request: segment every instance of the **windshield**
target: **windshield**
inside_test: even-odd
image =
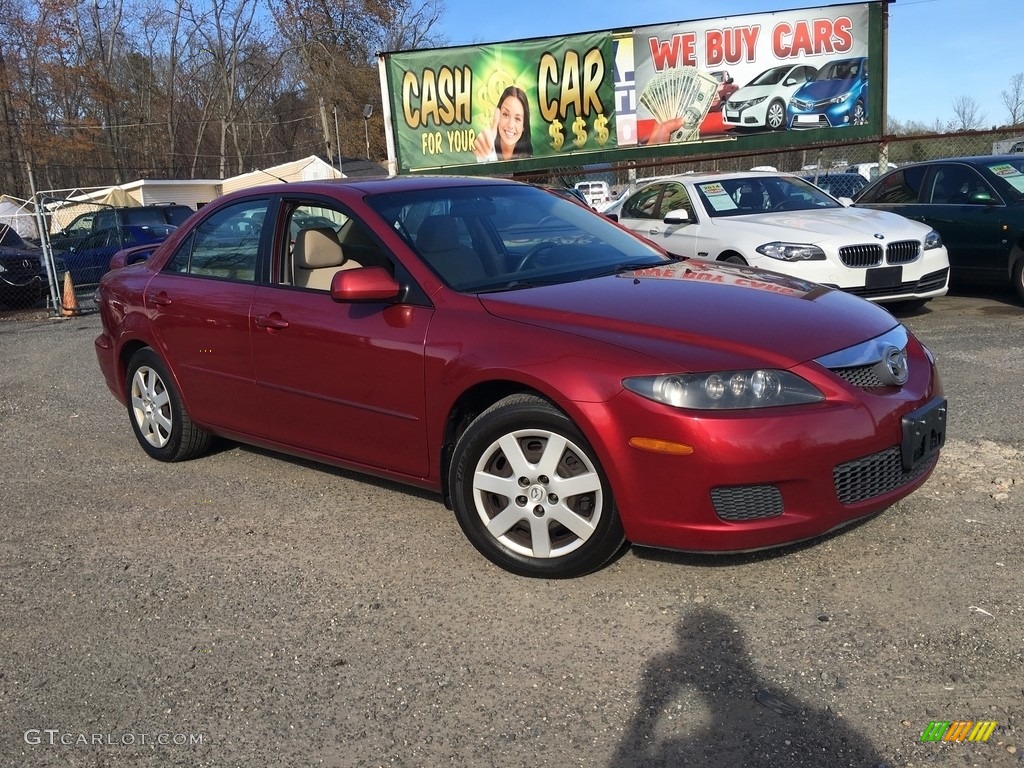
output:
[[[781,82],[786,74],[791,70],[791,66],[783,66],[768,70],[762,73],[749,83],[749,85],[775,85]]]
[[[1019,158],[1002,158],[983,164],[989,178],[1005,197],[1016,202],[1024,201],[1024,155]]]
[[[853,79],[859,74],[860,68],[860,60],[856,59],[842,60],[829,63],[820,69],[813,78],[814,81],[845,80]]]
[[[500,291],[542,284],[563,283],[672,261],[669,257],[595,212],[530,185],[503,184],[491,186],[456,186],[378,195],[366,201],[451,288],[466,292]]]
[[[763,175],[765,176],[738,177],[698,183],[695,186],[705,208],[712,217],[724,217],[787,211],[817,210],[843,207],[840,203],[810,183],[797,177]]]

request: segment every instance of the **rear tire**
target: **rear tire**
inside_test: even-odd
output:
[[[471,543],[495,565],[521,576],[544,578],[569,578],[583,575],[603,567],[624,545],[625,537],[607,478],[586,438],[565,414],[540,397],[519,393],[503,399],[479,415],[459,437],[454,450],[449,479],[451,497],[458,522]]]
[[[197,457],[208,449],[212,440],[211,435],[195,426],[183,405],[172,378],[161,360],[151,348],[145,348],[136,352],[129,361],[126,377],[127,410],[134,433],[140,445],[152,458],[166,462],[177,462]]]

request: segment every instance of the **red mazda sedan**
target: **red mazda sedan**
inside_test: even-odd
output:
[[[682,550],[721,552],[759,549],[817,536],[883,509],[922,485],[934,467],[944,439],[946,404],[930,352],[887,311],[848,294],[750,267],[671,259],[594,212],[532,186],[497,179],[411,178],[284,184],[231,194],[204,208],[145,261],[108,272],[97,291],[104,329],[94,344],[108,387],[125,406],[140,447],[156,460],[177,461],[199,456],[217,435],[438,491],[475,547],[498,566],[525,576],[570,578],[601,567],[627,543]]]

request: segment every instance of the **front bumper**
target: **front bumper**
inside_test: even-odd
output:
[[[941,396],[941,386],[921,346],[912,341],[914,374],[902,388],[884,387],[874,394],[847,383],[814,363],[794,369],[826,393],[825,403],[755,412],[688,413],[671,409],[624,391],[609,405],[615,413],[597,423],[602,456],[628,539],[636,544],[683,551],[730,552],[757,550],[817,537],[887,508],[924,484],[936,465],[938,453],[928,454],[910,470],[903,468],[904,417]],[[672,456],[629,447],[629,438],[640,435],[694,446],[693,454]]]

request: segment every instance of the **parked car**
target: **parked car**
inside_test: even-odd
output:
[[[45,295],[48,284],[46,271],[42,259],[42,250],[37,247],[31,246],[9,225],[0,224],[0,303],[10,308],[25,308],[33,306]]]
[[[812,79],[795,91],[788,104],[787,119],[789,128],[794,130],[827,127],[839,127],[866,124],[868,114],[868,58],[860,57],[833,61],[823,66]]]
[[[848,208],[803,179],[788,174],[739,172],[718,174],[685,174],[641,188],[611,212],[621,224],[680,257],[694,257],[745,264],[775,271],[838,288],[877,302],[900,304],[905,308],[918,307],[931,298],[947,293],[949,267],[946,251],[938,234],[930,228],[896,215]]]
[[[79,215],[66,227],[49,235],[50,246],[56,252],[70,250],[98,231],[120,226],[170,225],[179,227],[195,212],[190,206],[178,204],[151,204],[153,205],[126,207],[102,207]]]
[[[580,191],[580,192],[591,207],[599,209],[608,204],[611,200],[611,188],[607,181],[585,181],[574,184],[574,188]]]
[[[75,286],[94,284],[98,283],[101,276],[108,271],[112,256],[121,249],[130,246],[158,243],[168,237],[177,227],[162,225],[137,225],[118,227],[111,227],[95,232],[79,244],[61,256]]]
[[[806,180],[810,181],[833,197],[838,198],[848,198],[852,200],[860,190],[867,186],[869,182],[861,175],[857,173],[824,171],[802,176]]]
[[[722,116],[724,124],[739,128],[778,130],[787,128],[787,106],[794,93],[817,73],[817,68],[806,64],[787,64],[769,69],[759,74],[746,85],[735,91],[727,100]]]
[[[989,155],[933,160],[904,166],[885,175],[863,190],[856,199],[856,207],[888,211],[922,222],[940,233],[948,251],[953,280],[974,281],[1005,285],[1009,282],[1024,302],[1024,156],[1014,154],[1002,156]]]
[[[719,84],[717,88],[715,97],[708,111],[716,111],[721,110],[723,106],[738,89],[740,87],[735,84],[734,79],[727,70],[716,70],[709,73]]]
[[[158,248],[149,260],[108,273],[96,291],[103,327],[94,344],[105,383],[125,407],[140,447],[158,461],[179,461],[201,455],[216,434],[437,491],[475,548],[501,567],[526,576],[569,577],[600,568],[626,543],[690,550],[749,550],[817,536],[887,507],[925,483],[943,442],[946,405],[930,352],[891,314],[861,299],[802,280],[733,265],[676,261],[594,212],[530,185],[502,179],[403,176],[386,179],[293,183],[237,192],[214,201]],[[290,250],[289,220],[313,209],[336,225],[303,229]],[[246,239],[233,225],[261,215],[263,237]],[[383,526],[395,510],[380,510]]]

